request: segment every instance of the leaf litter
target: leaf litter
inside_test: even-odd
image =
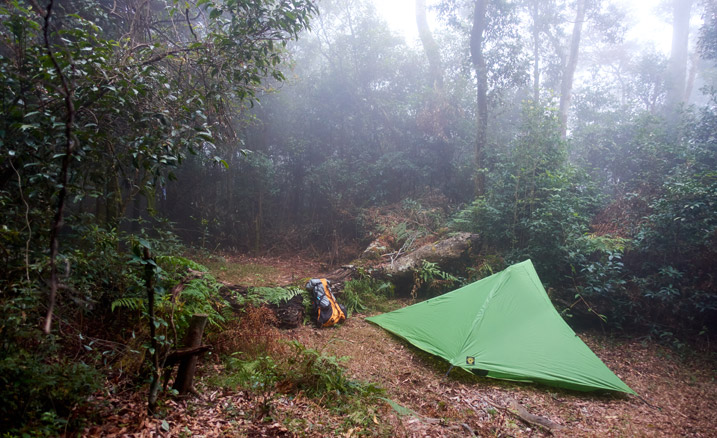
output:
[[[206,377],[223,373],[223,365],[202,358],[198,386],[201,396],[184,399],[164,398],[157,418],[147,416],[145,391],[125,391],[113,395],[110,387],[90,400],[99,410],[99,420],[84,429],[83,436],[129,437],[260,437],[331,436],[462,437],[478,436],[505,437],[717,437],[717,368],[714,362],[704,358],[687,360],[651,340],[619,339],[596,333],[581,333],[581,337],[606,365],[638,393],[640,397],[611,393],[581,393],[543,386],[482,378],[458,369],[448,370],[448,364],[365,321],[366,315],[357,314],[338,327],[320,330],[308,325],[280,332],[284,339],[298,341],[325,354],[347,358],[342,364],[352,379],[373,382],[386,390],[385,395],[374,399],[379,408],[366,425],[348,427],[344,417],[333,413],[317,401],[299,394],[292,396],[274,393],[271,416],[257,417],[257,396],[247,391],[218,389],[205,385]],[[513,402],[559,426],[553,430],[525,422],[511,410]],[[306,273],[297,274],[297,263],[275,263],[277,282]],[[317,268],[317,264],[305,263],[306,267]]]

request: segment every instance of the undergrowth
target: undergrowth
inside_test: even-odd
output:
[[[237,324],[218,335],[216,351],[223,357],[224,371],[207,378],[207,385],[233,391],[240,389],[254,401],[254,408],[251,414],[255,420],[281,421],[281,414],[277,407],[277,400],[287,397],[293,398],[304,397],[330,413],[343,419],[342,429],[362,428],[368,430],[376,426],[374,419],[383,405],[378,398],[384,396],[384,390],[372,383],[360,381],[350,378],[341,364],[346,359],[324,354],[320,349],[312,349],[295,340],[289,341],[281,340],[280,332],[273,325],[275,321],[272,312],[265,307],[248,306]],[[299,427],[302,422],[292,418],[286,418],[286,428]]]
[[[380,313],[394,310],[396,306],[391,304],[391,300],[394,296],[394,285],[389,282],[385,282],[366,276],[360,276],[359,278],[347,281],[344,286],[344,290],[339,300],[346,306],[348,317],[355,313]]]

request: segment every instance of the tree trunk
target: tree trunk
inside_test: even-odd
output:
[[[689,73],[687,77],[686,90],[685,88],[684,101],[689,102],[691,97],[697,72],[697,64],[699,61],[699,53],[696,51],[690,55],[690,66]]]
[[[540,7],[538,1],[534,0],[531,10],[533,22],[532,30],[533,40],[533,58],[534,62],[533,69],[533,99],[536,105],[539,103],[540,95],[540,40],[539,19]]]
[[[568,113],[572,97],[573,80],[577,65],[582,28],[585,17],[587,5],[587,0],[577,0],[577,11],[571,39],[571,45],[568,60],[563,72],[561,87],[560,104],[559,108],[561,127],[561,134],[563,138],[566,138]]]
[[[179,366],[176,379],[174,383],[173,388],[178,391],[181,396],[193,390],[192,384],[198,360],[198,356],[195,354],[182,359]],[[204,330],[208,320],[208,315],[204,314],[195,314],[192,317],[184,342],[184,348],[189,349],[200,347]]]
[[[74,94],[74,87],[69,78],[64,74],[50,45],[50,23],[55,2],[51,0],[44,13],[40,12],[44,20],[43,32],[45,49],[55,71],[61,82],[61,93],[63,97],[66,112],[65,117],[65,136],[64,155],[58,180],[59,190],[56,210],[51,224],[50,235],[50,290],[47,311],[43,325],[43,332],[50,335],[59,282],[56,262],[59,250],[59,234],[64,224],[64,209],[68,192],[67,188],[70,174],[70,167],[75,149],[74,136],[74,121],[75,117]]]
[[[432,87],[436,90],[442,89],[443,85],[443,74],[440,59],[440,55],[438,45],[433,37],[429,27],[426,15],[426,4],[425,0],[416,0],[415,5],[416,22],[420,39],[429,62],[429,68]]]
[[[686,72],[687,68],[690,13],[693,0],[673,0],[672,4],[673,10],[673,28],[671,52],[670,59],[668,65],[666,81],[666,89],[667,93],[666,97],[667,107],[666,106],[668,120],[672,123],[676,121],[678,111],[681,104],[685,101],[686,79]]]
[[[475,158],[476,173],[475,188],[475,193],[477,197],[483,196],[485,189],[485,163],[484,157],[487,138],[487,121],[488,117],[487,102],[487,71],[483,51],[484,34],[487,24],[487,4],[488,0],[476,0],[475,5],[472,30],[471,31],[470,47],[473,66],[476,74],[477,86],[477,106],[476,129]]]

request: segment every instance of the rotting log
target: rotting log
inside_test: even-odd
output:
[[[194,392],[193,385],[193,379],[196,369],[198,358],[198,354],[191,354],[181,359],[176,379],[174,383],[173,387],[180,395],[184,395],[190,392]],[[194,314],[191,319],[184,343],[186,349],[190,349],[200,347],[204,330],[208,320],[208,315],[204,314]]]

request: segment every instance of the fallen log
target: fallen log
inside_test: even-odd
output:
[[[509,397],[506,408],[497,404],[485,396],[485,401],[497,409],[510,414],[518,418],[529,425],[536,426],[543,428],[552,434],[562,431],[564,428],[563,426],[550,420],[550,419],[530,413],[526,408],[514,399]]]

